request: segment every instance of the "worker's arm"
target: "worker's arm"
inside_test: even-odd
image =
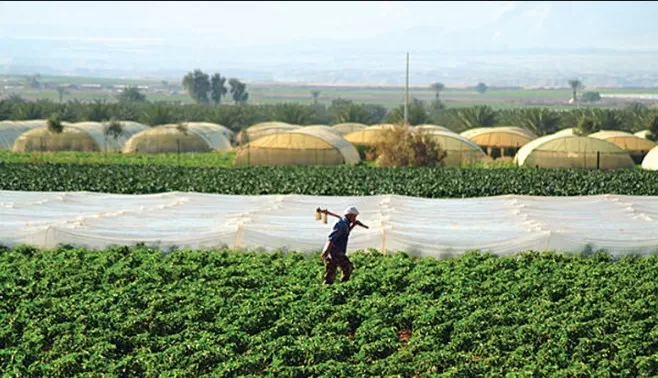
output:
[[[325,259],[333,247],[334,243],[333,241],[330,241],[326,243],[326,245],[325,249],[322,253],[320,258]]]
[[[322,209],[318,208],[317,211],[320,211],[318,212],[326,214],[340,219],[342,217],[338,215],[329,211],[326,209]]]
[[[350,225],[350,231],[357,225],[365,228],[368,229],[369,227],[357,220]]]
[[[321,209],[319,208],[315,211],[319,211],[321,213],[325,213],[325,214],[333,216],[340,219],[342,218],[341,216],[331,212],[326,209]],[[350,231],[351,231],[353,227],[357,225],[365,228],[368,229],[369,227],[359,221],[356,221],[350,225]]]

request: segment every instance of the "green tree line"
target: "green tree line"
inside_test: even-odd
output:
[[[185,122],[209,122],[218,123],[237,131],[259,122],[278,121],[301,125],[353,122],[368,124],[399,122],[403,120],[403,107],[388,109],[380,105],[358,103],[345,99],[334,99],[330,105],[318,104],[305,105],[292,103],[257,105],[242,103],[238,106],[227,104],[212,106],[205,104],[181,104],[162,102],[148,102],[129,88],[120,95],[123,101],[113,102],[98,100],[86,103],[75,100],[63,103],[46,100],[27,101],[15,95],[0,101],[0,120],[16,120],[47,119],[56,115],[61,121],[74,122],[89,121],[130,120],[153,126],[170,123]],[[581,108],[565,110],[542,108],[494,109],[485,105],[447,109],[438,99],[427,103],[413,98],[409,106],[409,121],[412,125],[427,124],[441,125],[457,132],[476,127],[503,126],[515,126],[524,127],[540,135],[550,134],[562,128],[575,127],[585,118],[592,121],[594,129],[637,131],[651,128],[658,114],[657,110],[638,104],[622,109]],[[248,94],[239,88],[241,98],[246,98]]]

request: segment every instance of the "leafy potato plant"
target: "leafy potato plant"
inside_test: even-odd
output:
[[[259,167],[237,168],[162,166],[146,164],[117,165],[111,164],[56,164],[6,163],[0,162],[0,190],[33,191],[85,191],[132,194],[141,194],[180,191],[244,195],[288,194],[358,196],[365,195],[394,194],[430,198],[454,198],[492,196],[511,194],[543,196],[568,196],[610,194],[637,195],[658,195],[658,172],[637,169],[619,170],[537,169],[501,168],[497,169],[477,168],[434,168],[418,167],[396,168],[373,168],[365,166],[345,167]]]
[[[25,246],[0,251],[0,317],[0,368],[7,376],[195,376],[469,376],[499,377],[508,374],[531,376],[656,376],[658,372],[658,282],[658,256],[630,257],[615,261],[602,252],[585,257],[525,251],[514,257],[499,258],[476,251],[441,261],[428,258],[412,258],[403,253],[386,256],[373,251],[362,251],[351,256],[358,270],[350,282],[329,287],[322,285],[322,264],[317,254],[179,250],[168,254],[144,247],[118,247],[101,251],[65,248],[40,250]]]

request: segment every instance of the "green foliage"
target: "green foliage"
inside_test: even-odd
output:
[[[647,105],[643,103],[639,102],[632,102],[626,107],[629,111],[637,113],[646,112],[648,109]]]
[[[350,196],[389,194],[433,198],[460,198],[517,194],[541,196],[568,196],[610,194],[633,195],[658,195],[658,172],[636,169],[608,170],[552,169],[504,169],[412,168],[379,168],[339,166],[301,167],[196,168],[181,169],[166,166],[118,165],[42,164],[5,163],[0,161],[0,190],[29,191],[84,191],[133,194],[159,193],[174,191],[192,191],[210,193],[254,195],[275,194],[333,195]]]
[[[447,376],[621,376],[646,377],[658,375],[656,321],[658,260],[655,256],[614,260],[601,252],[588,257],[529,251],[510,257],[499,257],[472,251],[451,259],[413,258],[402,252],[387,257],[374,251],[351,254],[356,269],[350,282],[325,286],[320,282],[323,268],[318,254],[175,250],[169,253],[145,247],[117,247],[101,251],[62,247],[50,251],[22,246],[0,252],[0,272],[3,284],[0,312],[4,317],[0,334],[0,369],[7,376],[260,376],[435,376],[442,373]]]
[[[70,102],[63,107],[59,112],[62,121],[74,123],[80,121],[80,113],[76,107],[76,102]],[[126,120],[131,120],[128,118],[120,118]]]
[[[488,88],[486,84],[481,82],[476,85],[475,89],[478,93],[483,94],[487,91]]]
[[[221,76],[219,73],[215,73],[211,78],[211,82],[210,86],[211,90],[211,98],[214,104],[219,105],[223,96],[225,96],[228,90],[225,86],[226,78]]]
[[[148,125],[154,126],[173,123],[177,121],[179,118],[175,116],[171,108],[163,104],[156,104],[155,106],[149,107],[143,112],[142,116],[141,121]]]
[[[103,127],[104,129],[104,135],[108,137],[110,137],[116,140],[124,133],[123,127],[120,122],[114,119],[113,119],[109,122],[105,123]]]
[[[7,120],[11,119],[12,113],[12,106],[9,101],[4,100],[0,100],[0,121]]]
[[[655,115],[649,124],[648,131],[649,129],[649,131],[646,136],[647,139],[656,142],[658,142],[658,115]]]
[[[440,96],[440,92],[445,88],[445,85],[443,83],[438,82],[431,84],[429,87],[435,91],[435,100],[438,101]]]
[[[59,101],[60,103],[63,102],[64,95],[65,95],[68,93],[64,87],[60,86],[59,85],[56,89],[56,90],[58,94]]]
[[[127,104],[136,103],[141,103],[146,102],[146,95],[142,94],[137,87],[130,86],[123,89],[122,91],[117,97],[119,103],[129,103]]]
[[[317,90],[312,90],[311,93],[313,100],[314,104],[318,104],[318,101],[321,91]]]
[[[176,130],[182,134],[185,135],[189,134],[188,133],[188,128],[186,124],[182,123],[176,125]]]
[[[248,98],[248,94],[246,90],[246,84],[245,84],[234,78],[231,78],[229,81],[231,95],[236,105],[243,104],[247,102]]]
[[[589,117],[583,116],[574,130],[574,134],[580,136],[587,136],[600,130],[597,123],[593,119]]]
[[[584,92],[581,96],[581,101],[586,102],[592,103],[597,102],[601,100],[601,97],[599,92],[591,91],[587,91],[589,92]]]
[[[510,120],[509,125],[511,125],[525,128],[532,131],[536,134],[540,136],[554,133],[559,129],[560,121],[559,113],[543,108],[531,108],[529,109],[516,109],[508,116]]]
[[[94,102],[85,107],[87,112],[84,118],[89,121],[98,122],[103,122],[111,118],[110,109],[114,106],[110,104],[103,100],[95,100]]]
[[[104,122],[113,118],[119,120],[131,120],[150,125],[156,125],[186,121],[212,122],[219,123],[237,131],[260,122],[278,120],[305,125],[317,123],[325,124],[347,122],[357,122],[367,124],[381,123],[388,115],[388,120],[400,119],[401,109],[390,111],[381,105],[359,104],[341,98],[333,100],[328,108],[322,104],[312,105],[290,104],[257,105],[243,104],[239,107],[226,105],[210,106],[200,104],[186,105],[162,102],[125,104],[100,101],[89,103],[74,101],[60,103],[44,100],[33,102],[23,102],[19,99],[0,100],[0,118],[16,120],[44,119],[57,112],[61,114],[62,120],[70,122],[92,121]],[[444,126],[456,132],[481,125],[487,126],[536,125],[547,132],[553,128],[554,118],[559,118],[558,129],[574,127],[584,115],[600,120],[601,124],[617,129],[632,131],[644,130],[658,112],[654,110],[610,109],[596,109],[576,108],[563,111],[548,109],[541,110],[541,117],[535,117],[537,111],[533,109],[517,109],[495,110],[490,107],[447,108],[439,101],[434,100],[428,104],[412,103],[410,107],[411,124],[430,123]],[[528,119],[519,119],[520,115]]]
[[[375,124],[382,122],[387,113],[387,109],[380,105],[366,104],[355,104],[350,100],[339,99],[332,100],[332,104],[328,109],[334,124],[352,122],[366,124],[366,125]]]
[[[203,104],[209,104],[208,94],[211,88],[210,78],[209,78],[208,74],[203,73],[200,69],[195,69],[193,72],[189,72],[183,77],[182,84],[190,96],[196,103]]]
[[[296,125],[301,125],[310,124],[312,120],[313,116],[311,107],[305,105],[290,103],[286,104],[283,104],[275,109],[273,116],[273,120],[276,121],[283,122]]]
[[[471,108],[466,108],[457,110],[456,117],[459,123],[461,129],[468,129],[478,127],[487,127],[494,126],[497,121],[498,113],[489,106],[485,105],[478,105]]]
[[[378,143],[374,146],[374,150],[377,156],[377,166],[386,167],[423,167],[440,166],[442,161],[446,157],[446,153],[435,139],[425,132],[419,130],[417,131],[400,123],[392,129],[388,129],[384,131]]]
[[[47,129],[52,133],[58,134],[62,132],[63,130],[62,120],[60,114],[58,113],[54,113],[48,118],[47,123]]]
[[[430,118],[424,102],[415,98],[414,98],[408,106],[408,121],[410,125],[414,125],[425,124],[429,122]],[[404,106],[401,105],[391,111],[384,120],[387,123],[404,123]]]
[[[569,85],[572,89],[573,93],[573,98],[574,102],[577,101],[577,91],[583,89],[584,87],[581,81],[576,79],[573,79],[568,81]]]
[[[51,106],[53,103],[47,103],[44,101],[37,102],[15,102],[12,111],[12,115],[11,119],[16,120],[23,120],[42,119],[46,118],[52,114],[56,112],[55,106]]]
[[[235,152],[190,153],[136,154],[126,154],[118,152],[109,152],[101,154],[97,152],[71,152],[67,151],[49,152],[22,152],[0,151],[0,161],[4,162],[19,163],[45,163],[118,165],[147,165],[170,166],[201,167],[231,167],[236,154]]]
[[[7,97],[6,101],[10,103],[15,104],[25,103],[27,101],[20,96],[21,95],[16,94],[12,94]]]
[[[597,130],[621,130],[625,128],[625,124],[624,113],[616,111],[609,109],[597,109],[591,113],[596,125]]]

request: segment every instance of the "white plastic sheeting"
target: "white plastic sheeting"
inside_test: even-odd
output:
[[[405,251],[413,255],[441,258],[456,256],[471,248],[506,255],[529,249],[577,252],[604,249],[615,255],[657,253],[658,249],[658,197],[608,195],[575,197],[559,197],[505,196],[463,199],[424,199],[391,195],[360,197],[329,197],[292,195],[240,196],[177,192],[149,195],[120,195],[85,192],[22,192],[0,191],[0,244],[12,246],[22,243],[48,248],[63,244],[100,248],[143,242],[150,246],[166,249],[177,247],[199,248],[230,247],[273,250],[279,248],[307,252],[320,250],[336,218],[330,218],[327,224],[315,220],[316,206],[340,213],[349,205],[355,205],[361,213],[359,219],[370,226],[368,230],[358,227],[353,230],[348,246],[348,253],[358,249],[374,248],[388,252]]]

